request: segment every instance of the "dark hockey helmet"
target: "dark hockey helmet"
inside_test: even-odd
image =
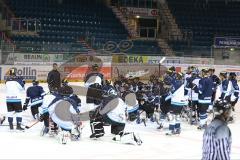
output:
[[[99,68],[98,64],[93,64],[92,66],[92,70],[95,71],[99,69]]]
[[[33,80],[32,83],[34,85],[38,85],[39,83],[39,81],[35,80]]]
[[[227,72],[223,71],[221,73],[220,71],[220,76],[225,77],[223,78],[227,78]]]
[[[235,72],[230,72],[229,75],[229,80],[233,80],[236,79],[236,75],[237,76]]]
[[[202,74],[203,75],[207,75],[209,70],[207,69],[209,68],[204,68],[201,70]]]
[[[231,104],[224,100],[219,100],[215,102],[214,107],[219,114],[221,114],[227,111],[231,110]]]
[[[208,71],[215,72],[215,70],[213,67],[208,69],[210,70]]]
[[[175,72],[176,70],[177,69],[173,66],[172,65],[169,69],[170,71]]]
[[[63,86],[58,89],[58,94],[62,95],[63,96],[71,96],[69,95],[73,94],[73,89],[69,86]]]
[[[229,76],[236,77],[237,76],[235,72],[231,72],[230,71]]]
[[[111,85],[111,81],[109,80],[105,80],[105,84],[107,85]]]

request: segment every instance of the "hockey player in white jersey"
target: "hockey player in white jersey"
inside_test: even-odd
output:
[[[16,116],[17,128],[15,129],[23,131],[24,130],[21,126],[22,120],[22,109],[21,94],[24,90],[24,82],[22,78],[17,76],[16,77],[15,69],[10,69],[9,74],[9,75],[6,80],[5,85],[6,83],[6,99],[7,109],[8,113],[7,114],[10,130],[12,130],[14,129],[13,124],[13,119],[14,115]]]
[[[177,73],[176,76],[176,80],[172,82],[171,97],[170,117],[169,128],[169,132],[165,134],[167,135],[180,134],[181,130],[180,116],[181,110],[182,112],[183,106],[189,105],[188,104],[188,100],[184,95],[184,88],[183,79],[182,81],[183,76],[182,73]]]
[[[59,87],[58,93],[53,93],[53,95],[46,95],[44,98],[42,108],[43,111],[40,117],[40,120],[43,120],[46,129],[45,132],[47,133],[50,128],[49,127],[49,117],[55,123],[56,123],[61,130],[58,133],[58,138],[62,144],[66,144],[70,139],[74,140],[78,140],[80,137],[80,131],[78,127],[80,127],[81,123],[80,122],[79,117],[81,102],[77,95],[73,94],[73,91],[71,87],[63,84],[63,85],[60,89]]]

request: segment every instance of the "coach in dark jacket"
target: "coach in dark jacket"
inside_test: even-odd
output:
[[[50,92],[57,91],[61,86],[61,75],[59,71],[57,70],[58,66],[55,62],[53,65],[53,69],[48,73],[47,81]]]

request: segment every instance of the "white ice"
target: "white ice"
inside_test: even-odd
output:
[[[191,126],[184,122],[182,126],[182,132],[179,136],[165,137],[165,131],[160,131],[156,129],[157,125],[156,123],[148,122],[146,128],[143,124],[137,125],[134,123],[129,123],[126,128],[127,131],[133,131],[139,134],[144,143],[140,146],[128,145],[115,143],[111,141],[112,136],[111,136],[109,127],[105,127],[106,134],[105,137],[100,140],[91,140],[89,136],[91,132],[89,126],[89,122],[84,122],[83,134],[81,140],[76,142],[72,142],[65,145],[59,144],[56,138],[47,137],[40,137],[40,131],[43,125],[41,122],[22,133],[9,131],[9,127],[5,126],[0,126],[0,159],[201,159],[202,149],[202,141],[203,131],[196,130],[196,126]],[[236,107],[235,115],[236,121],[232,124],[229,125],[231,129],[233,138],[231,157],[233,159],[240,159],[240,115],[239,117],[240,109],[240,103]],[[0,84],[0,115],[6,115],[5,93],[4,84]],[[23,113],[24,123],[26,124],[33,119],[31,119],[30,111],[28,110]],[[47,90],[47,84],[41,84]],[[85,103],[84,97],[81,97],[83,104]],[[4,125],[8,124],[6,119]],[[25,98],[23,93],[23,99]],[[30,84],[25,85],[29,86]]]

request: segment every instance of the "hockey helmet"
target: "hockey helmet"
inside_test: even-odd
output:
[[[231,104],[224,100],[219,100],[215,102],[214,107],[219,114],[221,114],[227,111],[231,110]]]
[[[111,85],[111,81],[109,80],[105,80],[105,84],[107,85]]]
[[[9,71],[9,75],[12,76],[16,76],[16,69],[15,68],[11,68]]]
[[[34,85],[38,85],[39,83],[39,81],[35,80],[33,80],[32,83]]]
[[[176,70],[177,69],[173,66],[172,65],[169,69],[170,71],[175,72]]]
[[[236,77],[237,76],[235,72],[231,72],[230,71],[229,76],[234,77]]]
[[[229,75],[229,79],[232,80],[236,79],[236,75],[237,76],[235,72],[230,72]]]
[[[62,83],[63,86],[67,86],[68,84],[68,80],[67,79],[63,79],[62,82]]]
[[[98,64],[93,64],[92,66],[92,70],[95,70],[93,71],[98,70],[99,67]]]
[[[223,78],[227,78],[227,72],[223,71],[221,73],[220,71],[220,76],[225,77]]]

